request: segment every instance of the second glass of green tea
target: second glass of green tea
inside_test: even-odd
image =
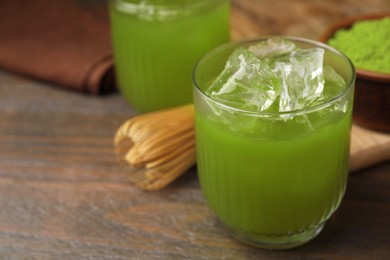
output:
[[[111,26],[117,84],[122,95],[138,112],[146,112],[186,104],[192,102],[192,93],[191,72],[196,62],[204,53],[221,44],[229,41],[230,26],[229,11],[229,0],[110,0],[110,10]]]
[[[245,243],[267,249],[286,249],[304,244],[319,234],[325,223],[338,207],[345,192],[348,168],[351,120],[355,74],[353,65],[345,55],[326,45],[305,39],[286,37],[268,37],[252,41],[226,44],[211,51],[200,60],[193,73],[196,118],[195,122],[198,170],[202,191],[209,205],[236,238]]]

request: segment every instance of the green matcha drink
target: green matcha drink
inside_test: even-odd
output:
[[[298,246],[314,238],[321,230],[325,222],[338,207],[345,191],[348,168],[349,147],[354,78],[354,68],[345,56],[325,45],[297,38],[282,38],[276,37],[249,42],[226,44],[207,54],[194,70],[197,150],[198,169],[202,190],[210,206],[235,237],[246,243],[264,248],[283,249]]]
[[[145,112],[192,102],[191,71],[197,60],[207,51],[229,40],[229,0],[195,0],[191,1],[181,0],[110,0],[110,11],[113,47],[114,51],[117,81],[122,94],[138,111]]]

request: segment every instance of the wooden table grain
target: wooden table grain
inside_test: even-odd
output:
[[[207,206],[200,189],[195,167],[165,189],[155,192],[142,191],[127,183],[126,172],[117,162],[112,144],[114,133],[122,122],[135,114],[118,93],[103,97],[87,96],[63,90],[57,86],[33,80],[10,72],[0,71],[0,259],[237,259],[390,259],[390,163],[386,162],[366,170],[360,171],[350,176],[346,195],[339,209],[319,236],[307,245],[288,251],[266,251],[245,246],[230,238],[226,230]],[[390,11],[390,3],[386,0],[293,1],[285,0],[235,0],[232,4],[232,34],[234,39],[274,34],[285,34],[317,39],[326,26],[345,16],[371,12]]]

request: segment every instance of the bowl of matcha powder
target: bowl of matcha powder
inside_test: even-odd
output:
[[[349,57],[356,69],[355,99],[354,108],[354,122],[360,125],[374,130],[390,132],[390,12],[383,14],[371,14],[355,17],[351,17],[336,23],[327,29],[321,37],[320,40],[337,49]]]

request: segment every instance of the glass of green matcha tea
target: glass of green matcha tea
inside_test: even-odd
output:
[[[192,102],[192,93],[191,72],[196,62],[204,53],[221,44],[229,41],[230,26],[229,11],[229,0],[110,0],[110,17],[117,83],[121,93],[128,102],[139,112],[146,112],[180,105]]]
[[[355,70],[349,59],[338,51],[324,44],[304,39],[291,37],[269,37],[250,41],[225,44],[206,54],[197,64],[193,73],[197,156],[198,170],[202,191],[210,207],[238,240],[265,249],[288,249],[304,244],[320,233],[326,221],[338,207],[345,192],[348,169],[351,120],[355,75]]]

